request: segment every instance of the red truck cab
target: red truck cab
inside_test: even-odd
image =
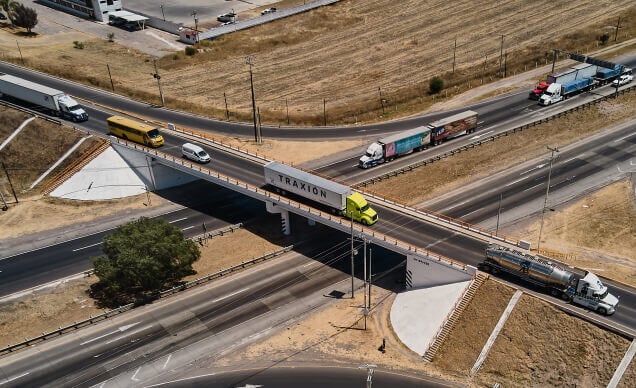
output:
[[[529,94],[529,98],[534,100],[538,100],[542,94],[543,94],[550,84],[550,83],[543,81],[536,85],[535,89],[530,92]]]

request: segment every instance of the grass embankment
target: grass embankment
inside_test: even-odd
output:
[[[252,55],[256,98],[262,121],[267,124],[328,125],[379,121],[421,112],[435,101],[428,94],[428,82],[434,76],[442,76],[448,86],[441,96],[450,96],[502,76],[515,74],[551,62],[552,48],[568,51],[589,52],[599,47],[599,36],[605,32],[610,36],[608,45],[614,44],[611,26],[621,17],[621,25],[617,41],[621,43],[635,35],[636,8],[631,2],[606,0],[567,2],[517,0],[495,3],[487,0],[432,4],[420,1],[398,2],[386,0],[347,1],[198,44],[199,52],[190,58],[183,53],[169,54],[157,62],[167,106],[223,119],[251,121],[250,79],[246,56]],[[71,42],[38,47],[32,44],[23,46],[21,56],[13,43],[2,46],[6,60],[27,65],[49,73],[110,90],[109,66],[116,92],[155,103],[160,103],[152,57],[104,40],[87,37],[83,49],[74,48]],[[537,17],[536,9],[542,9],[542,15],[559,15],[559,28],[555,29],[552,18]],[[454,75],[452,71],[453,56],[455,64]]]

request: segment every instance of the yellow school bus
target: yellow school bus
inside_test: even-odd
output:
[[[108,130],[110,134],[128,140],[154,147],[158,147],[164,144],[164,140],[157,127],[142,123],[120,116],[112,116],[107,119]]]

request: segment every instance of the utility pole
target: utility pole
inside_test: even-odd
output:
[[[614,41],[616,42],[617,41],[617,37],[620,26],[620,17],[619,15],[616,28],[615,33],[615,37]]]
[[[161,4],[160,5],[160,6],[162,14],[163,21],[167,20],[165,18],[164,7],[164,3],[163,3]]]
[[[501,208],[502,198],[502,194],[500,194],[499,204],[498,209],[497,217],[496,230],[496,237],[498,234],[499,223],[500,217]]]
[[[368,310],[372,309],[371,308],[371,295],[372,275],[372,250],[373,249],[369,248],[369,265],[368,292]]]
[[[9,175],[5,164],[6,163],[2,162],[2,166],[4,170],[6,176],[16,202],[17,203],[19,203],[15,190]]]
[[[154,68],[154,72],[153,76],[156,80],[157,78],[159,92],[160,94],[161,102],[163,108],[165,106],[165,102],[160,81],[161,77],[158,73],[157,66],[157,58],[153,59]]]
[[[256,112],[255,97],[253,79],[253,74],[252,67],[253,65],[252,56],[247,56],[246,58],[246,62],[249,66],[250,75],[251,93],[252,104],[253,116],[254,129],[255,141],[258,142],[258,137],[256,117]]]
[[[557,49],[553,49],[553,60],[551,74],[554,73],[555,65],[557,59],[558,51]]]
[[[367,302],[367,267],[366,263],[367,259],[366,250],[366,245],[367,243],[366,238],[363,238],[363,275],[364,285],[363,292],[364,300],[363,305],[365,310],[366,310]],[[365,331],[366,329],[366,316],[369,313],[365,314]]]
[[[195,10],[193,10],[191,14],[191,16],[193,16],[195,24],[195,34],[196,38],[195,40],[197,44],[199,41],[198,21],[197,15],[197,11]]]
[[[502,33],[501,38],[501,40],[500,55],[499,67],[500,77],[502,73],[503,52],[504,40],[504,36]]]
[[[544,223],[544,217],[547,204],[550,186],[551,174],[552,167],[555,153],[559,152],[557,147],[552,148],[547,145],[547,149],[551,151],[551,154],[549,166],[549,171],[546,190],[546,193],[543,206],[541,220],[539,235],[537,246],[537,252],[539,252],[543,227]]]
[[[452,69],[452,73],[454,76],[455,68],[456,53],[457,43],[457,38],[455,38],[454,43],[453,58]]]
[[[352,210],[349,214],[351,219],[351,297],[353,300],[354,296],[354,245],[353,224],[353,212]]]

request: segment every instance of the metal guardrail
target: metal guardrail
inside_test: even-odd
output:
[[[0,349],[0,356],[7,354],[12,352],[44,341],[49,339],[58,337],[69,332],[88,326],[132,309],[140,305],[145,304],[146,300],[121,306],[104,313],[79,322],[74,322],[73,324],[45,333],[41,335]],[[224,276],[258,263],[263,262],[287,252],[293,249],[293,245],[278,250],[253,259],[184,284],[161,292],[153,299],[166,297],[173,294]],[[240,227],[233,225],[218,231],[215,235],[224,234],[223,230],[227,231],[234,230]],[[94,271],[88,271],[84,273],[90,275]]]
[[[203,277],[194,280],[184,284],[159,293],[159,297],[162,298],[187,289],[230,274],[234,272],[267,260],[288,252],[293,249],[293,245],[291,245],[267,254],[242,263]]]
[[[11,108],[17,110],[30,114],[42,119],[58,125],[62,125],[64,123],[60,120],[54,119],[40,112],[23,107],[19,105],[14,104],[5,100],[0,100],[0,104]]]
[[[430,158],[416,162],[400,168],[365,180],[354,185],[355,188],[363,187],[410,171],[416,168],[433,163],[440,160],[459,153],[508,135],[538,125],[542,124],[554,119],[561,117],[578,110],[584,109],[611,98],[618,94],[618,96],[636,89],[636,84],[635,84],[617,91],[619,93],[613,93],[576,106],[550,116],[525,124],[518,126],[488,137],[448,151]]]

